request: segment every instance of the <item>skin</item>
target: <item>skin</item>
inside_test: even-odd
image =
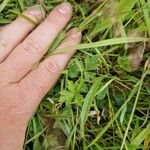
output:
[[[42,99],[46,94],[55,84],[60,76],[60,72],[64,69],[68,62],[75,52],[74,50],[60,54],[50,56],[44,60],[40,61],[46,52],[48,47],[54,40],[60,31],[64,28],[71,18],[72,14],[72,6],[68,3],[62,3],[53,10],[50,13],[46,19],[44,19],[44,13],[38,5],[28,9],[23,14],[27,16],[39,25],[37,27],[22,17],[18,17],[13,23],[5,27],[0,29],[0,149],[11,150],[19,150],[23,149],[23,146],[27,125],[30,119],[34,113]],[[65,39],[59,47],[61,48],[74,45],[79,44],[81,40],[81,33],[76,31],[78,29],[71,29],[66,35]]]

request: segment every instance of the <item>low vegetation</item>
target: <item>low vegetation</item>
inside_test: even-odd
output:
[[[76,27],[83,32],[82,44],[73,47],[78,49],[77,53],[72,59],[65,70],[61,73],[62,75],[56,86],[46,95],[35,114],[30,122],[26,133],[25,148],[27,150],[69,149],[74,150],[116,150],[121,149],[132,150],[141,149],[146,150],[150,149],[150,61],[150,44],[149,40],[150,34],[150,0],[69,0],[74,9],[73,17],[67,27],[62,31],[48,51],[47,55],[68,51],[71,47],[54,50],[63,39],[65,31],[72,27]],[[5,25],[10,23],[26,8],[38,3],[45,9],[47,13],[51,10],[63,0],[0,0],[0,25]]]

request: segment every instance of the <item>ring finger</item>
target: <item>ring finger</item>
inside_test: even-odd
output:
[[[9,54],[17,45],[18,44],[26,37],[28,33],[32,31],[36,25],[40,23],[44,17],[44,13],[39,5],[37,5],[28,9],[21,15],[15,21],[9,25],[5,27],[1,27],[0,32],[0,64]]]

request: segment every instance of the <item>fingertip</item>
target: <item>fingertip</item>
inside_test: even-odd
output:
[[[62,3],[55,8],[63,15],[66,15],[70,13],[71,15],[73,11],[72,6],[69,2],[64,2]]]
[[[55,27],[59,29],[60,32],[65,26],[66,26],[70,19],[71,19],[73,10],[71,4],[67,2],[63,3],[62,3],[57,6],[51,11],[47,17],[47,19],[45,19],[49,22],[47,23],[51,23],[55,25]]]
[[[43,6],[36,4],[38,5],[35,5],[29,8],[24,12],[23,11],[23,15],[24,15],[30,18],[36,23],[38,24],[45,19],[45,17],[46,13],[42,7]]]
[[[66,37],[70,38],[74,40],[78,39],[78,43],[80,43],[81,42],[82,34],[78,29],[79,28],[73,28],[66,33]]]
[[[77,29],[79,28],[73,28],[66,33],[66,37],[63,42],[58,48],[58,49],[61,48],[59,49],[72,46],[76,45],[80,43],[82,38],[82,33]],[[71,56],[72,57],[76,52],[76,50],[74,49],[70,49],[70,50],[63,53],[64,52],[60,53],[66,58],[67,56],[69,60]]]

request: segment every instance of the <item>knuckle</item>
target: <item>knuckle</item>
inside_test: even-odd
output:
[[[23,50],[24,50],[29,53],[33,55],[39,55],[39,51],[40,52],[42,48],[39,42],[37,42],[31,38],[28,37],[25,41],[22,42],[22,46]]]
[[[55,21],[57,20],[53,17],[49,17],[46,19],[48,24],[52,24],[56,26],[57,26],[58,21]]]
[[[44,19],[44,15],[43,15],[42,11],[41,11],[37,9],[38,10],[31,8],[27,10],[27,16],[29,16],[33,21],[37,23],[42,22],[40,21]]]
[[[62,44],[62,48],[64,48],[70,46],[71,46],[71,42],[67,40],[68,41],[66,41]]]
[[[48,23],[51,24],[55,25],[55,26],[63,24],[61,23],[64,22],[65,17],[60,14],[61,13],[56,12],[55,14],[52,14],[49,16],[47,18]]]
[[[60,68],[58,64],[55,60],[47,59],[46,59],[44,63],[44,66],[46,70],[50,75],[55,76],[56,76],[56,73],[57,75],[60,71]]]
[[[3,37],[0,37],[0,49],[6,49],[9,45],[9,44],[8,40]]]

